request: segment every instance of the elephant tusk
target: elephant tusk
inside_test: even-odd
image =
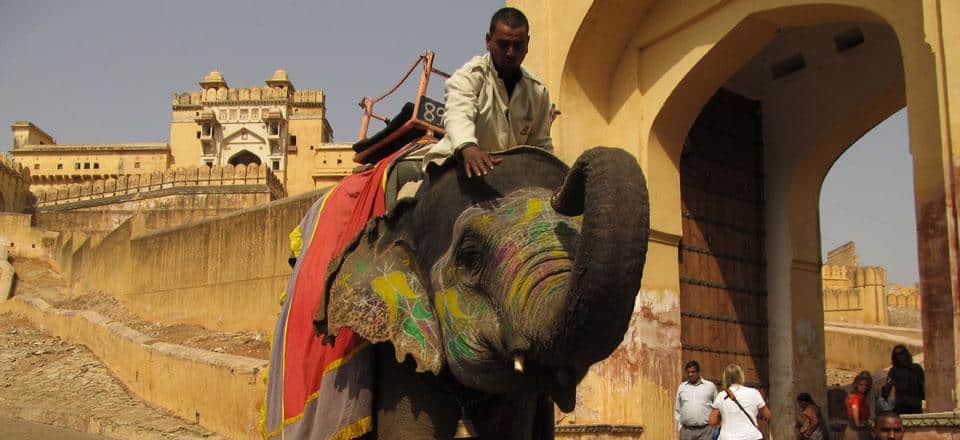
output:
[[[517,373],[521,373],[521,375],[524,371],[524,360],[522,355],[520,354],[515,354],[513,359],[514,363],[514,369]]]

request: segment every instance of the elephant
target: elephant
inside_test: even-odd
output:
[[[480,439],[553,439],[554,402],[565,413],[575,409],[577,387],[591,365],[608,357],[620,344],[629,324],[642,277],[649,231],[649,204],[645,178],[635,158],[620,148],[597,147],[584,152],[571,168],[547,151],[530,147],[520,147],[495,154],[503,161],[485,176],[468,178],[458,161],[428,168],[415,199],[402,200],[385,214],[372,220],[329,266],[325,286],[327,297],[315,314],[317,330],[334,334],[346,327],[375,344],[374,430],[368,437],[380,439],[451,439],[462,417],[470,418]]]

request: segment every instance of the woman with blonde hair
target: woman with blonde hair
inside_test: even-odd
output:
[[[710,425],[720,428],[719,440],[759,440],[764,437],[758,427],[759,417],[768,421],[771,419],[771,414],[762,396],[758,390],[743,385],[744,375],[742,368],[736,364],[730,364],[723,370],[722,381],[723,390],[719,392],[713,404],[713,409],[709,418]]]

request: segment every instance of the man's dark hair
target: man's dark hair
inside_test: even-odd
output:
[[[495,12],[490,21],[489,33],[494,34],[496,27],[496,23],[501,22],[511,28],[518,28],[523,27],[529,29],[529,24],[525,15],[518,9],[510,7],[504,7]]]
[[[900,367],[910,367],[913,363],[912,356],[908,348],[905,345],[899,344],[892,349],[891,356],[892,365]],[[908,359],[902,365],[898,358],[898,354],[904,353]]]
[[[900,416],[897,412],[887,410],[889,411],[882,411],[876,415],[876,420],[878,421],[882,418],[900,418]]]
[[[801,402],[809,404],[814,404],[812,397],[809,393],[803,392],[798,394],[796,400],[799,402]]]
[[[688,362],[685,365],[684,369],[694,368],[698,372],[702,371],[700,365],[697,361],[693,360],[692,360]]]

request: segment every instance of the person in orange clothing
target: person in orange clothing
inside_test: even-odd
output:
[[[869,423],[870,417],[870,409],[867,397],[872,386],[872,375],[867,371],[862,371],[855,378],[852,385],[853,389],[848,396],[846,403],[847,410],[850,422],[847,428],[847,432],[845,438],[851,440],[870,440],[872,436]]]

